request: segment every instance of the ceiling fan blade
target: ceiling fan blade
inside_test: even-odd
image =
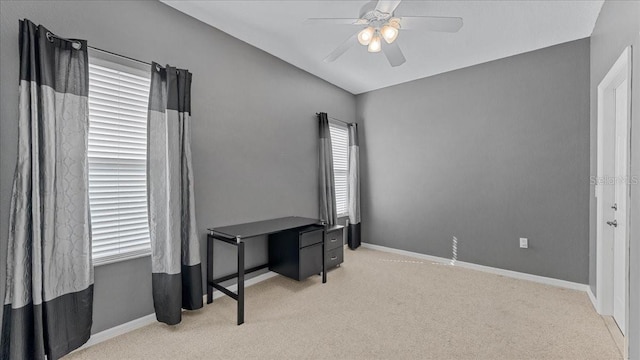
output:
[[[375,10],[376,10],[383,13],[392,14],[400,3],[402,1],[400,0],[379,0],[376,6]]]
[[[453,33],[459,31],[463,24],[463,19],[459,17],[445,17],[423,16],[402,16],[400,21],[402,29],[422,29],[440,32],[449,32]]]
[[[397,41],[393,42],[394,43],[388,44],[384,43],[382,46],[382,50],[386,57],[392,67],[396,67],[402,65],[406,60],[399,46]]]
[[[304,24],[311,25],[326,25],[330,24],[337,25],[360,25],[364,24],[362,19],[356,18],[309,18],[304,21]]]
[[[334,61],[341,56],[354,45],[356,44],[357,40],[357,33],[355,33],[352,35],[345,41],[330,53],[324,60],[324,62],[332,62]]]

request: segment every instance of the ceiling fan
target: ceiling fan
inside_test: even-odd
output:
[[[401,29],[412,29],[442,32],[456,32],[464,25],[461,17],[409,16],[399,16],[394,13],[401,0],[390,1],[380,0],[367,3],[361,8],[359,18],[308,18],[305,23],[315,24],[350,25],[363,27],[360,31],[355,33],[330,53],[323,61],[328,62],[333,62],[357,43],[367,47],[369,52],[376,53],[382,51],[393,68],[402,65],[406,60],[403,53],[395,40],[398,36]]]

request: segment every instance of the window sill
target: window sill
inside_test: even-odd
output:
[[[151,249],[141,252],[132,253],[126,254],[122,254],[101,258],[93,260],[93,267],[97,267],[101,266],[135,259],[150,256],[151,254]]]

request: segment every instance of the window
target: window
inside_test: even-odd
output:
[[[332,144],[333,160],[333,165],[335,180],[335,190],[337,212],[339,217],[348,215],[347,193],[348,185],[348,176],[347,172],[348,168],[348,130],[346,125],[329,123]]]
[[[89,194],[92,228],[92,252],[95,265],[103,263],[150,254],[150,241],[148,224],[146,163],[147,149],[147,115],[150,80],[149,70],[143,70],[97,58],[91,57],[89,67],[89,125],[88,148],[89,176]]]

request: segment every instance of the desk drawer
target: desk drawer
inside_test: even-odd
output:
[[[343,247],[339,247],[333,250],[325,252],[325,269],[329,269],[338,265],[342,263],[344,258],[344,256]]]
[[[337,248],[343,246],[343,228],[327,231],[325,237],[326,241],[325,246],[327,251],[329,251]]]
[[[298,276],[297,280],[302,280],[312,275],[322,273],[322,244],[320,243],[314,245],[308,246],[299,250],[300,252],[299,276]]]
[[[321,243],[323,240],[323,236],[324,232],[322,228],[312,230],[300,233],[299,240],[299,247],[302,248],[312,245]]]

